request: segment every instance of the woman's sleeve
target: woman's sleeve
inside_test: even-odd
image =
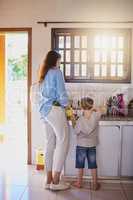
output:
[[[58,74],[56,77],[57,94],[57,101],[62,105],[60,106],[66,107],[68,104],[68,96],[65,88],[65,84],[62,72],[61,72],[59,69]]]

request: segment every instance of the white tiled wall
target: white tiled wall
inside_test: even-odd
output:
[[[80,99],[81,97],[88,96],[94,99],[95,100],[95,104],[98,105],[105,104],[107,100],[110,96],[115,95],[121,93],[125,94],[124,95],[124,99],[126,104],[128,104],[129,100],[131,100],[133,97],[133,87],[129,85],[119,84],[118,85],[114,84],[98,84],[80,83],[76,83],[70,84],[72,83],[67,83],[66,86],[68,93],[70,97],[71,98],[75,98]]]

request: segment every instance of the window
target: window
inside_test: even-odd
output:
[[[58,50],[62,57],[61,61],[61,65],[60,67],[65,76],[65,80],[69,82],[108,82],[129,83],[131,80],[131,58],[130,54],[131,46],[130,48],[131,42],[131,29],[106,29],[108,30],[102,29],[52,29],[52,49]]]

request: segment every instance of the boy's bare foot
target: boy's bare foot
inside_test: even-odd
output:
[[[81,188],[83,187],[82,183],[81,183],[77,181],[78,182],[74,182],[73,185],[74,187]]]
[[[97,184],[92,183],[92,188],[91,186],[92,190],[94,190],[95,191],[100,189],[100,183],[95,183]]]

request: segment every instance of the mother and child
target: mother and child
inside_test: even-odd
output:
[[[65,182],[60,181],[61,172],[63,168],[64,163],[66,159],[69,147],[69,128],[65,112],[65,110],[69,105],[68,95],[66,91],[65,86],[63,75],[59,67],[60,66],[61,56],[57,51],[49,51],[45,59],[39,68],[39,88],[40,93],[39,104],[39,110],[41,118],[42,123],[44,128],[45,148],[44,152],[45,158],[46,179],[45,182],[45,189],[49,189],[54,191],[59,190],[65,190],[70,188],[70,184]],[[81,100],[81,105],[83,110],[83,114],[77,121],[75,126],[74,131],[77,136],[76,156],[75,159],[76,167],[78,170],[78,176],[77,180],[74,184],[75,187],[81,188],[83,185],[83,172],[85,165],[86,158],[88,162],[88,167],[91,171],[92,177],[92,188],[96,191],[99,187],[97,180],[97,174],[96,151],[96,147],[98,143],[98,134],[97,136],[98,123],[102,113],[102,109],[94,107],[94,102],[92,98],[86,97]]]

